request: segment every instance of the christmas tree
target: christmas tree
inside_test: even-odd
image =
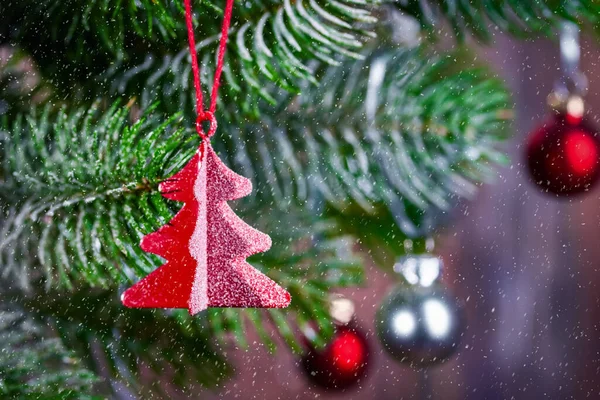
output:
[[[3,397],[76,398],[111,395],[119,381],[141,395],[164,390],[160,380],[139,373],[147,366],[157,376],[169,370],[170,380],[184,388],[191,383],[214,387],[232,371],[215,342],[233,341],[245,348],[248,322],[271,350],[280,336],[293,352],[301,347],[295,326],[318,324],[317,345],[334,331],[327,310],[328,294],[338,288],[363,284],[362,256],[367,254],[386,268],[403,252],[404,238],[421,247],[442,215],[461,197],[473,196],[478,184],[494,177],[494,166],[506,160],[497,145],[505,139],[510,111],[509,94],[500,81],[466,51],[443,51],[438,39],[452,31],[457,45],[469,37],[490,42],[497,31],[522,37],[552,36],[561,20],[570,20],[599,29],[600,5],[592,0],[554,2],[549,0],[470,2],[409,0],[389,3],[372,0],[254,1],[236,4],[219,101],[219,132],[211,144],[229,169],[252,180],[255,191],[231,206],[248,224],[272,235],[272,250],[251,256],[250,264],[289,291],[293,299],[288,309],[210,309],[192,317],[184,309],[166,312],[123,308],[119,300],[124,290],[162,265],[165,260],[139,248],[140,240],[171,220],[182,204],[162,197],[159,186],[187,164],[198,147],[190,62],[187,49],[183,2],[167,0],[39,1],[1,2],[0,11],[1,204],[0,271],[2,295],[0,393]],[[224,3],[194,0],[194,22],[203,83],[213,76]],[[14,356],[26,350],[26,364]]]

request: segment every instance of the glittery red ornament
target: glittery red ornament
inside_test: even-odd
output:
[[[584,120],[564,113],[557,113],[554,117],[531,134],[527,147],[527,162],[532,179],[542,190],[562,196],[567,196],[587,191],[598,182],[600,175],[600,138],[597,130]]]
[[[245,261],[247,256],[270,249],[271,243],[269,236],[247,226],[225,202],[248,195],[252,189],[251,181],[236,174],[225,166],[218,157],[208,141],[203,141],[194,157],[182,170],[162,183],[159,188],[164,197],[185,203],[182,208],[169,223],[143,238],[141,244],[142,249],[165,258],[166,263],[123,293],[122,301],[125,306],[140,308],[187,308],[192,315],[209,307],[249,307],[272,308],[287,307],[291,301],[289,293]]]
[[[352,386],[361,380],[366,373],[369,355],[368,343],[363,332],[357,328],[346,325],[337,327],[333,337],[325,348],[317,349],[309,345],[309,349],[302,359],[302,364],[310,381],[320,387],[327,389],[344,389]]]

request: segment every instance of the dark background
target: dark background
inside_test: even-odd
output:
[[[446,364],[428,371],[428,378],[424,381],[422,373],[397,364],[383,352],[374,334],[373,317],[381,299],[395,283],[394,277],[371,265],[367,265],[368,277],[365,287],[346,292],[356,302],[358,323],[368,332],[372,350],[368,376],[359,387],[335,394],[310,389],[298,364],[298,359],[283,347],[273,357],[258,343],[247,351],[232,348],[226,355],[236,366],[238,374],[218,391],[198,393],[200,398],[277,399],[329,398],[337,399],[600,399],[600,338],[598,333],[600,273],[600,213],[599,188],[582,197],[571,200],[558,200],[539,193],[528,181],[523,165],[523,145],[529,132],[547,117],[546,98],[559,74],[558,43],[545,40],[520,41],[497,36],[494,46],[481,48],[478,57],[492,64],[514,93],[516,115],[513,137],[506,149],[512,160],[511,165],[500,170],[498,178],[493,184],[484,186],[477,196],[438,237],[436,252],[442,256],[446,265],[444,280],[466,304],[469,325],[457,356]],[[600,115],[600,48],[590,40],[583,39],[582,66],[590,82],[586,105],[592,118],[597,121],[594,110]]]

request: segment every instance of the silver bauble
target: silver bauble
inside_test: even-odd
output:
[[[459,302],[438,281],[441,269],[441,262],[438,258],[421,256],[402,259],[394,268],[403,275],[405,282],[396,288],[384,299],[376,316],[376,327],[379,338],[387,352],[399,361],[417,367],[421,367],[444,362],[455,353],[463,335],[465,326],[464,310]]]

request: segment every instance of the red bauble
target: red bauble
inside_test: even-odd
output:
[[[527,161],[530,173],[534,182],[545,191],[558,195],[567,196],[587,191],[598,182],[600,175],[600,138],[597,131],[588,122],[567,114],[559,113],[538,129],[530,136],[527,148]]]
[[[366,372],[369,355],[368,343],[363,332],[355,327],[345,325],[337,327],[333,337],[325,348],[317,349],[309,345],[309,349],[302,359],[302,364],[310,381],[322,388],[328,389],[339,390],[353,386],[363,378]]]

